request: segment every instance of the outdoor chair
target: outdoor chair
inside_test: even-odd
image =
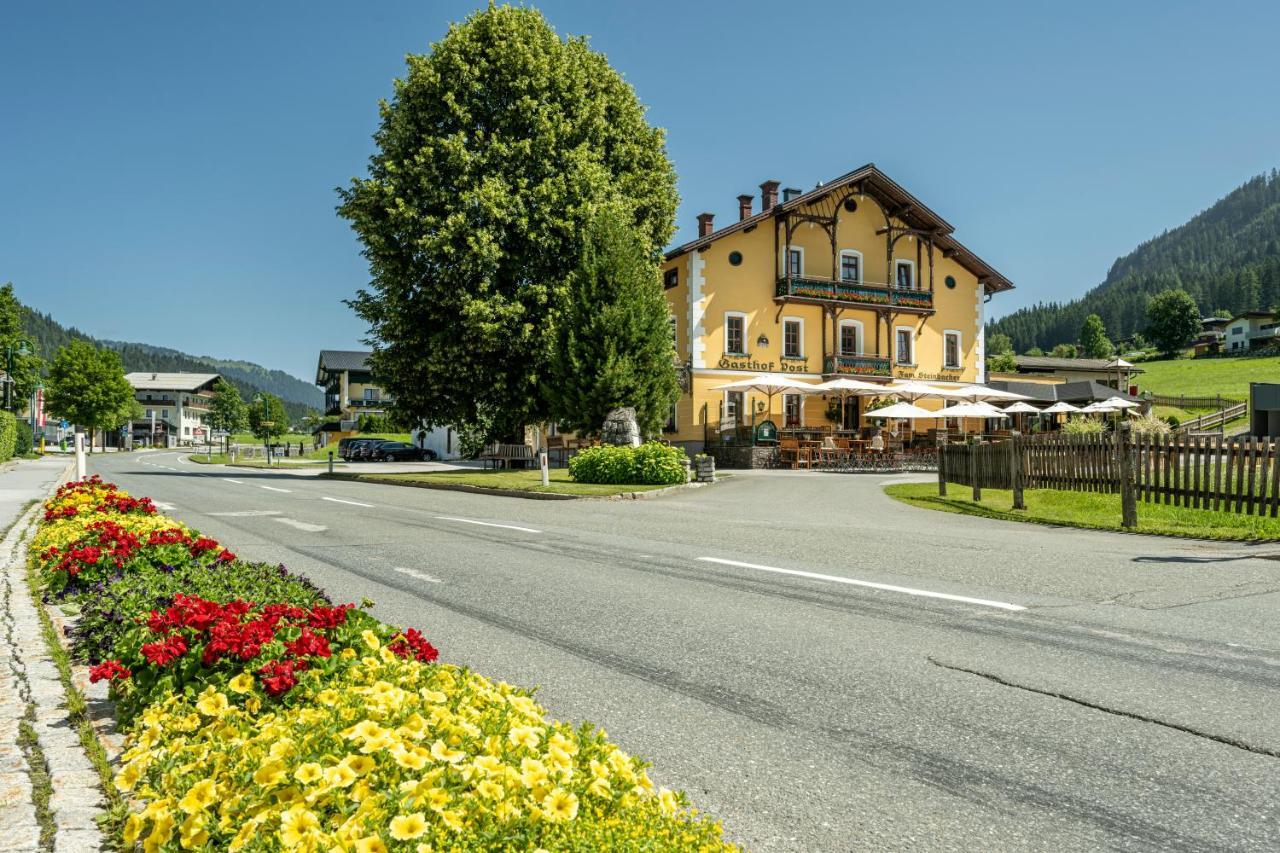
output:
[[[802,447],[799,439],[791,438],[781,438],[779,444],[779,453],[780,463],[785,466],[789,464],[792,469],[803,467],[810,468],[810,457],[807,448]]]

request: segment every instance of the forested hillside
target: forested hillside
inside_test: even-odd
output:
[[[1086,315],[1100,314],[1112,339],[1123,338],[1144,329],[1147,298],[1167,288],[1183,288],[1194,297],[1203,315],[1271,307],[1280,303],[1280,174],[1273,172],[1253,178],[1183,225],[1146,242],[1113,264],[1105,280],[1076,301],[1044,304],[1020,310],[990,324],[987,331],[1008,334],[1018,352],[1037,346],[1047,350],[1057,344],[1075,342]]]
[[[50,316],[23,306],[23,326],[27,336],[46,360],[50,360],[60,347],[77,338],[87,340],[101,346],[108,346],[118,351],[127,371],[220,373],[236,386],[247,401],[262,390],[282,398],[291,421],[297,422],[310,411],[321,408],[324,396],[319,388],[281,371],[268,369],[253,363],[192,356],[176,350],[135,343],[99,340],[73,327],[64,327]]]

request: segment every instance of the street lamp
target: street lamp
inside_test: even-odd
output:
[[[270,408],[268,399],[265,395],[259,394],[254,397],[253,403],[261,403],[263,414],[260,424],[264,433],[264,452],[267,465],[270,466],[270,428],[275,424],[270,419]]]
[[[15,356],[31,355],[34,351],[32,343],[24,338],[21,338],[5,347],[6,379],[4,397],[4,410],[12,410],[12,389],[15,382],[13,374]]]

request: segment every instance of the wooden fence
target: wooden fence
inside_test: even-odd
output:
[[[1252,515],[1276,517],[1280,509],[1280,443],[1268,439],[1173,435],[1130,435],[1127,429],[1107,436],[1017,436],[1006,441],[976,445],[948,445],[939,448],[939,483],[944,494],[946,482],[975,487],[975,498],[982,488],[1013,489],[1016,507],[1021,504],[1021,489],[1051,489],[1122,494],[1127,505],[1143,502]]]
[[[1184,409],[1192,408],[1220,410],[1243,403],[1244,401],[1219,395],[1212,396],[1162,395],[1152,395],[1150,399],[1153,404]]]
[[[1193,432],[1222,427],[1229,421],[1245,416],[1248,411],[1248,404],[1244,402],[1239,402],[1218,410],[1181,423],[1176,429],[1180,432]]]

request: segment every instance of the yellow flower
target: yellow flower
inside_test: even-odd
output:
[[[364,642],[370,649],[375,650],[379,649],[381,645],[380,639],[378,637],[372,630],[366,629],[362,632],[361,636]]]
[[[543,800],[541,805],[548,820],[555,822],[572,820],[577,816],[579,803],[576,795],[561,788],[554,788]]]
[[[355,850],[359,853],[386,853],[387,849],[385,844],[379,836],[375,835],[360,839],[355,842]]]
[[[336,704],[339,700],[340,696],[335,690],[329,689],[325,689],[316,694],[315,698],[317,702],[330,707]]]
[[[609,782],[605,779],[597,778],[588,785],[587,792],[595,796],[606,798],[611,796],[611,790]]]
[[[255,696],[252,696],[245,700],[245,708],[247,712],[255,716],[261,708],[261,699]]]
[[[481,796],[490,799],[498,800],[504,796],[505,790],[501,785],[491,780],[487,779],[476,785],[476,792]]]
[[[331,786],[344,788],[349,786],[355,782],[358,777],[356,773],[348,766],[344,762],[333,767],[327,768],[324,772],[325,781]]]
[[[559,732],[554,732],[548,740],[548,745],[550,749],[557,749],[569,755],[576,755],[578,752],[578,746],[571,740],[565,737]]]
[[[668,815],[674,815],[678,810],[680,806],[680,802],[678,797],[675,793],[668,789],[662,788],[659,795],[659,800],[662,811]]]
[[[544,764],[536,759],[526,758],[521,761],[521,780],[523,785],[528,788],[533,788],[546,783],[548,776],[548,772]]]
[[[258,784],[267,787],[271,787],[283,781],[286,775],[286,766],[283,762],[276,760],[267,760],[254,774],[253,779]]]
[[[129,815],[126,820],[122,835],[124,841],[126,845],[133,845],[140,834],[141,830],[145,824],[145,821],[141,814],[134,813]]]
[[[196,849],[204,847],[209,837],[208,832],[204,830],[205,818],[202,814],[192,814],[179,827],[181,836],[180,840],[181,846],[185,849]]]
[[[426,791],[424,795],[426,804],[433,810],[437,811],[441,811],[450,800],[450,796],[448,792],[438,787],[433,787]]]
[[[422,812],[417,812],[407,815],[399,815],[390,821],[390,834],[393,839],[403,841],[418,838],[426,832],[428,825]]]
[[[137,761],[130,761],[117,775],[114,781],[114,785],[120,792],[125,793],[132,791],[141,777],[143,768],[141,762]]]
[[[202,697],[195,705],[202,715],[212,717],[220,717],[229,709],[229,704],[225,695],[212,689],[206,690]]]
[[[464,827],[464,822],[462,816],[459,812],[452,810],[449,810],[440,812],[441,817],[446,826],[455,831],[461,831]]]
[[[295,779],[302,784],[310,784],[323,778],[323,771],[320,765],[314,762],[308,762],[299,766],[293,774]]]
[[[228,685],[229,689],[238,694],[242,695],[251,692],[254,688],[255,683],[253,676],[246,672],[243,672],[231,679]]]
[[[339,656],[344,659],[349,660],[354,658],[357,656],[357,652],[353,648],[347,647],[340,651]]]
[[[430,753],[419,748],[408,749],[398,744],[392,751],[393,757],[400,766],[414,770],[419,770],[426,766],[430,757]]]
[[[362,755],[357,756],[348,756],[343,762],[355,773],[362,776],[370,772],[376,767],[376,763],[372,758]]]
[[[443,740],[436,740],[432,745],[430,751],[431,756],[438,761],[446,763],[455,764],[459,762],[466,757],[466,753],[460,750],[452,749],[445,744]]]
[[[533,750],[537,749],[540,741],[541,730],[537,727],[531,726],[513,726],[509,733],[508,738],[511,744],[517,746],[523,746]]]
[[[315,831],[319,828],[319,820],[315,814],[301,805],[295,805],[281,813],[279,838],[286,848],[297,847]]]
[[[217,793],[215,781],[211,779],[205,779],[198,782],[192,787],[178,804],[182,811],[189,815],[195,814],[204,810],[216,800]]]

